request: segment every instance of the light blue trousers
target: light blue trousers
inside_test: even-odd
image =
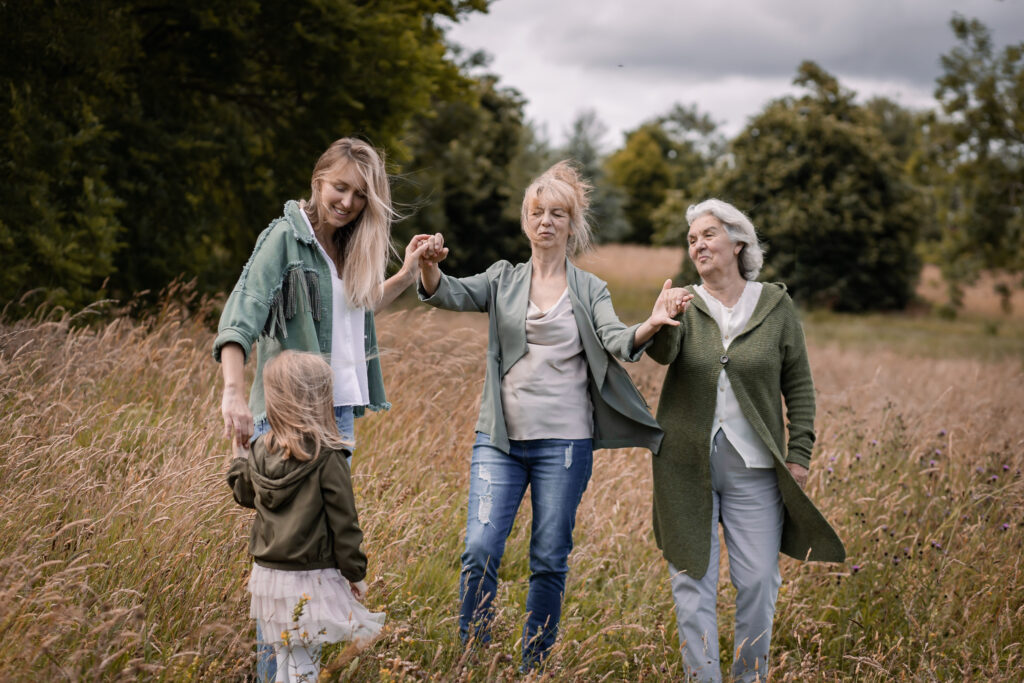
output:
[[[689,680],[717,682],[722,681],[716,610],[720,552],[718,522],[722,524],[728,554],[730,579],[737,591],[734,656],[731,673],[735,681],[763,681],[767,679],[769,650],[775,605],[781,580],[778,561],[784,517],[784,509],[774,469],[749,469],[720,429],[715,438],[711,454],[711,473],[713,506],[709,565],[703,578],[695,579],[669,565],[684,667]]]

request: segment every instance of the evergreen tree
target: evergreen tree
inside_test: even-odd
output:
[[[158,289],[180,274],[198,277],[204,290],[224,290],[235,279],[259,231],[281,211],[282,200],[307,194],[311,169],[318,155],[336,138],[355,134],[386,150],[401,153],[399,140],[410,117],[435,103],[460,96],[470,85],[448,56],[436,16],[454,18],[487,7],[484,0],[385,0],[370,4],[355,0],[184,0],[164,4],[138,0],[93,0],[87,3],[25,0],[0,4],[5,39],[0,46],[0,139],[5,177],[0,190],[0,298],[13,298],[32,288],[44,287],[58,303],[83,303],[93,298],[106,277],[112,294],[123,297],[142,289]]]
[[[894,151],[868,110],[854,102],[854,93],[841,87],[836,79],[812,62],[803,62],[794,82],[810,90],[806,95],[775,100],[748,124],[730,146],[732,163],[709,173],[698,187],[694,202],[708,195],[718,196],[745,211],[762,233],[768,247],[762,279],[784,281],[796,297],[809,304],[847,311],[900,309],[910,301],[920,268],[915,248],[920,228],[920,200]]]

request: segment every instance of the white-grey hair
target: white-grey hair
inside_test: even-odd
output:
[[[754,225],[744,213],[729,203],[713,198],[689,206],[686,211],[687,224],[690,225],[701,216],[712,215],[722,223],[730,240],[734,243],[740,243],[744,245],[738,256],[739,267],[742,278],[755,281],[763,265],[765,247],[757,238]]]

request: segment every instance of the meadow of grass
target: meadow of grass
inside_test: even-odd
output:
[[[160,310],[142,319],[85,313],[0,323],[0,606],[0,680],[79,680],[242,681],[254,671],[253,628],[248,618],[246,545],[250,513],[233,505],[223,477],[228,458],[219,415],[219,369],[210,357],[209,309],[190,313],[171,296]],[[949,322],[930,315],[866,317],[807,316],[811,358],[819,398],[818,439],[808,490],[846,542],[850,560],[841,565],[784,562],[773,641],[773,681],[1024,680],[1024,377],[1019,317],[979,314]],[[485,333],[479,317],[412,308],[378,317],[391,411],[358,420],[353,477],[370,561],[371,607],[388,612],[386,633],[366,651],[328,650],[325,680],[515,680],[528,571],[528,501],[512,534],[503,566],[494,644],[469,657],[457,646],[457,585],[473,428],[482,383]],[[630,450],[600,452],[579,513],[561,634],[546,671],[533,680],[669,680],[682,678],[667,573],[650,531],[650,453]],[[603,251],[593,268],[609,281],[624,319],[638,320],[672,266],[668,252]],[[885,341],[901,325],[924,340],[961,331],[970,341],[935,348]],[[656,405],[663,370],[647,358],[629,368],[645,395]],[[720,606],[723,652],[730,651],[732,592],[723,561]],[[1000,325],[993,336],[982,325],[987,319]]]

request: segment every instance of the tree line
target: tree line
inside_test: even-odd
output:
[[[911,111],[880,97],[862,103],[834,77],[810,61],[798,66],[795,79],[804,94],[771,100],[733,139],[724,139],[714,122],[694,105],[678,105],[627,133],[620,148],[604,155],[599,143],[606,130],[592,111],[579,115],[564,146],[555,149],[524,119],[524,97],[486,72],[486,56],[446,44],[442,22],[486,10],[486,0],[294,0],[288,3],[251,0],[95,0],[89,3],[0,2],[0,23],[7,29],[0,50],[0,168],[0,299],[14,315],[42,303],[78,307],[102,297],[128,298],[140,291],[158,291],[177,276],[195,277],[202,292],[224,291],[232,285],[258,233],[280,211],[283,200],[307,195],[311,165],[332,139],[357,134],[387,152],[402,220],[394,228],[399,241],[417,232],[443,231],[454,248],[447,269],[459,274],[475,273],[497,258],[524,257],[527,248],[519,233],[519,201],[529,179],[556,158],[574,157],[594,183],[595,220],[601,240],[678,245],[685,235],[685,207],[706,196],[718,196],[748,211],[769,245],[764,278],[785,280],[804,304],[854,311],[902,308],[910,301],[923,259],[940,264],[953,293],[984,269],[1024,274],[1024,67],[1024,42],[997,50],[985,25],[955,14],[951,22],[957,46],[942,57],[934,110]]]

